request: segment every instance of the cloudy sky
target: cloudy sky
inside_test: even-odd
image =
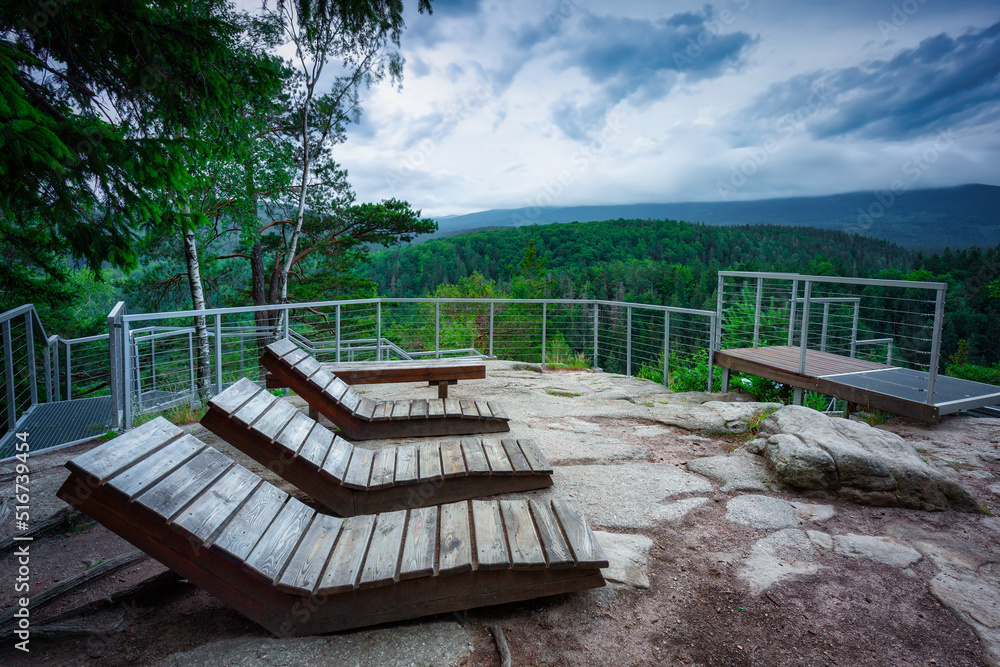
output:
[[[720,0],[714,4],[633,0],[434,0],[434,15],[417,15],[411,2],[401,50],[407,61],[402,90],[385,83],[363,93],[364,113],[335,154],[348,169],[360,200],[401,197],[431,216],[537,205],[571,205],[728,200],[946,186],[973,182],[1000,185],[1000,5],[994,0],[812,0]]]

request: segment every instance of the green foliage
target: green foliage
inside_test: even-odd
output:
[[[946,367],[946,374],[950,376],[992,385],[1000,386],[1000,363],[990,367],[981,366],[967,363],[965,364],[952,364]]]

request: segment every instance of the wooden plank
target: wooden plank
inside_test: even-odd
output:
[[[516,440],[512,439],[502,439],[501,442],[508,459],[515,473],[519,475],[531,474],[532,469],[522,452]]]
[[[290,558],[316,512],[293,496],[284,506],[257,544],[244,563],[244,567],[272,582],[279,576]]]
[[[427,481],[442,479],[442,471],[440,449],[440,443],[424,443],[419,446],[419,473],[420,481]]]
[[[486,401],[478,400],[474,401],[475,407],[479,414],[480,418],[493,418],[492,412],[488,405]]]
[[[473,566],[471,535],[468,505],[466,501],[441,505],[440,530],[440,543],[438,563],[438,570],[440,575],[455,574],[471,570]]]
[[[486,377],[486,365],[481,359],[452,358],[436,360],[409,360],[378,362],[374,361],[326,363],[322,365],[349,384],[401,383],[418,382],[455,382],[468,379],[481,379]]]
[[[559,523],[549,503],[536,500],[530,500],[530,507],[550,568],[572,567],[575,562],[571,551],[559,528]]]
[[[426,507],[409,510],[408,522],[399,573],[399,579],[404,580],[433,574],[435,558],[435,552],[437,547],[438,513],[438,507]]]
[[[322,393],[330,399],[338,403],[350,388],[348,385],[338,378],[335,377],[331,383],[324,388],[322,388]]]
[[[394,402],[392,413],[390,419],[408,419],[411,405],[411,400],[398,400]]]
[[[442,472],[445,479],[449,478],[462,476],[466,476],[466,471],[464,459],[460,442],[452,440],[441,444]]]
[[[298,456],[306,466],[312,469],[319,470],[323,464],[333,442],[334,438],[334,434],[327,429],[320,426],[312,429],[298,452]]]
[[[166,522],[188,503],[200,494],[234,464],[232,460],[212,448],[207,448],[165,477],[158,483],[137,497],[134,502]]]
[[[446,417],[460,417],[462,414],[462,409],[457,399],[452,398],[444,399],[444,409]]]
[[[263,390],[251,381],[245,378],[242,378],[219,394],[209,400],[209,405],[228,415],[235,413],[246,402]]]
[[[504,569],[509,568],[511,564],[505,533],[500,513],[499,504],[495,501],[489,501],[471,500],[476,542],[476,551],[479,570]]]
[[[551,466],[534,441],[530,439],[519,439],[518,444],[522,453],[534,472],[537,473],[546,473],[551,474],[553,471]]]
[[[575,502],[564,500],[553,500],[552,505],[558,517],[578,567],[607,567],[607,560],[601,547],[587,523],[584,515]]]
[[[475,401],[463,399],[459,401],[461,408],[461,413],[464,418],[479,418],[479,413],[475,405]]]
[[[291,403],[283,399],[279,399],[274,402],[268,411],[264,414],[253,424],[252,429],[268,440],[273,441],[298,411]]]
[[[292,368],[304,359],[310,355],[302,349],[295,349],[281,356],[281,361],[290,368]]]
[[[317,595],[325,595],[354,589],[358,574],[362,566],[375,521],[376,515],[364,515],[347,518],[344,522],[339,539],[323,574],[317,591]]]
[[[371,420],[377,406],[377,402],[370,398],[364,396],[356,411],[357,416],[366,420]]]
[[[482,441],[483,448],[491,470],[495,474],[513,474],[514,471],[510,461],[507,457],[505,449],[499,440],[488,439]]]
[[[334,376],[325,369],[320,368],[309,377],[309,382],[313,384],[318,390],[321,390],[330,384],[334,380]]]
[[[480,439],[463,439],[461,442],[468,474],[472,475],[477,474],[483,475],[491,473]]]
[[[319,580],[331,551],[340,533],[344,519],[324,514],[317,514],[277,583],[278,590],[306,596],[312,593]]]
[[[66,465],[70,470],[90,479],[102,482],[117,472],[133,464],[141,458],[150,454],[168,442],[183,434],[182,430],[161,416],[132,430],[69,461]]]
[[[355,447],[348,469],[345,475],[343,485],[349,488],[360,489],[367,489],[372,470],[372,466],[374,458],[374,452],[369,449],[359,447]]]
[[[156,452],[116,475],[105,483],[128,499],[133,498],[159,481],[205,448],[205,444],[192,436],[186,435],[171,442]]]
[[[293,351],[299,349],[289,338],[282,338],[267,345],[266,349],[272,352],[276,356],[280,358]]]
[[[506,413],[499,402],[493,401],[488,401],[487,403],[495,419],[507,420],[509,419]]]
[[[322,470],[339,483],[343,481],[351,458],[355,447],[350,443],[339,436],[335,436],[332,444],[323,465]],[[316,428],[323,428],[320,424]]]
[[[242,562],[249,554],[288,498],[288,494],[269,483],[262,483],[214,540],[211,549],[237,562]]]
[[[278,436],[276,442],[294,453],[298,453],[310,432],[316,423],[300,412],[297,412]]]
[[[374,412],[372,416],[372,420],[381,420],[390,418],[394,403],[386,401],[377,401]]]
[[[353,413],[361,402],[361,395],[356,391],[350,388],[348,390],[341,399],[341,403],[346,410]]]
[[[427,418],[428,414],[428,403],[426,399],[415,399],[412,401],[410,417],[413,418]]]
[[[260,478],[242,466],[236,465],[226,473],[202,494],[174,520],[172,524],[187,534],[206,543],[218,528],[226,523],[242,502],[248,498],[261,482]]]
[[[321,366],[315,358],[307,355],[300,361],[296,363],[293,370],[298,374],[305,378],[309,379],[320,370]],[[317,381],[318,387],[316,388],[321,389],[324,385],[320,385]],[[330,381],[328,377],[327,382]]]
[[[405,445],[397,447],[397,454],[395,480],[396,485],[403,484],[414,483],[419,480],[418,469],[418,447],[414,445]]]
[[[428,412],[427,414],[428,418],[439,418],[444,416],[445,405],[443,399],[437,398],[439,399],[432,399],[428,401]]]
[[[276,399],[271,393],[265,390],[261,390],[232,415],[232,420],[237,423],[243,425],[248,426],[263,415]]]
[[[546,565],[545,555],[537,533],[536,532],[527,500],[501,500],[500,505],[503,516],[507,539],[510,549],[511,565],[512,569],[544,569]]]
[[[388,487],[394,484],[395,477],[396,447],[389,446],[380,449],[375,452],[369,489],[376,489]]]
[[[379,513],[359,581],[359,587],[367,587],[388,584],[392,583],[395,579],[402,546],[403,535],[407,512],[403,510]]]

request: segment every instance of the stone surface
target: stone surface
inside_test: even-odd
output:
[[[729,500],[724,518],[732,522],[760,529],[773,529],[794,527],[809,521],[824,521],[830,519],[835,514],[832,506],[793,502],[762,495],[742,495]]]
[[[763,456],[780,479],[791,486],[808,489],[837,489],[844,499],[876,505],[893,505],[926,510],[951,509],[970,512],[979,512],[978,502],[966,489],[925,463],[909,444],[895,434],[854,421],[830,417],[802,406],[786,406],[775,412],[762,423],[758,434],[769,439]]]
[[[757,413],[780,408],[781,404],[771,403],[726,403],[719,401],[709,401],[699,404],[656,403],[650,413],[651,418],[662,423],[675,426],[698,433],[717,434],[746,432],[748,428],[748,420]]]
[[[550,462],[569,463],[587,463],[597,461],[607,461],[644,460],[649,458],[650,450],[647,446],[634,443],[626,443],[616,438],[604,436],[599,433],[573,432],[569,434],[565,431],[551,424],[534,428],[528,437],[536,441],[542,451]]]
[[[450,666],[464,664],[469,658],[474,648],[474,638],[470,632],[455,622],[424,622],[416,625],[405,625],[333,635],[286,639],[244,638],[213,642],[183,653],[176,653],[157,664],[161,667],[209,667],[278,666],[295,665],[305,667],[332,665],[384,665],[388,666],[433,665]]]
[[[971,626],[980,639],[987,655],[993,665],[1000,665],[1000,576],[977,576],[975,572],[953,570],[941,572],[932,579],[929,586],[930,593],[960,618]]]
[[[909,567],[923,559],[922,553],[891,537],[848,534],[833,537],[834,548],[836,553],[844,556],[869,560],[885,564],[898,569]]]
[[[751,548],[750,554],[744,559],[737,570],[738,576],[748,584],[751,593],[758,595],[782,582],[816,575],[822,568],[816,561],[817,551],[803,530],[788,528],[771,534],[755,543]]]
[[[833,550],[833,538],[827,533],[821,531],[811,530],[806,531],[807,536],[816,548],[822,551],[829,552]]]
[[[1000,517],[990,516],[981,518],[981,522],[996,535],[999,540],[1000,538]]]
[[[731,454],[695,459],[687,463],[687,468],[694,472],[705,476],[720,484],[722,492],[772,491],[776,489],[776,485],[762,459],[742,449],[737,449]]]
[[[595,534],[609,562],[609,567],[601,570],[607,582],[620,584],[637,589],[648,589],[650,584],[648,573],[648,554],[653,545],[653,541],[643,535],[610,533],[596,530]]]
[[[690,502],[679,508],[661,502],[675,496],[701,493],[710,494],[715,490],[707,480],[669,464],[627,463],[610,465],[555,466],[552,487],[515,495],[520,497],[573,499],[580,503],[592,525],[620,529],[634,529],[649,528],[662,521],[678,518],[678,509],[683,509],[682,515],[693,508]],[[705,498],[687,499],[693,502],[704,502]]]

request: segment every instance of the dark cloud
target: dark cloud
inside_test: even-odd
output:
[[[794,77],[771,87],[746,112],[747,121],[772,121],[793,114],[798,121],[803,121],[814,136],[822,139],[849,136],[864,139],[902,140],[936,132],[944,128],[994,121],[1000,113],[1000,26],[999,22],[985,29],[971,30],[956,38],[941,34],[925,39],[917,47],[903,50],[890,59],[869,61],[853,67],[836,70],[822,70]]]
[[[735,19],[727,12],[716,13],[707,5],[701,12],[687,12],[660,19],[641,19],[587,15],[577,24],[572,44],[566,48],[565,67],[578,67],[595,86],[592,100],[579,107],[565,100],[554,109],[554,120],[569,137],[580,138],[602,121],[605,111],[626,98],[638,105],[665,97],[681,79],[690,82],[713,78],[742,65],[750,48],[758,39],[744,32],[726,32]]]

